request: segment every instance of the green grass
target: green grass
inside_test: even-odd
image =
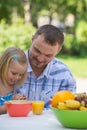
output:
[[[65,57],[63,56],[64,57],[58,56],[57,55],[58,59],[59,59],[65,63],[71,70],[74,76],[78,78],[87,78],[87,58],[74,57],[70,56],[72,57],[66,56]]]

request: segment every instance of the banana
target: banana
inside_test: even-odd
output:
[[[59,102],[57,108],[61,110],[70,110],[65,104],[64,102]]]
[[[82,106],[78,109],[82,111],[86,110],[87,112],[87,107]]]
[[[80,103],[79,101],[73,100],[67,100],[64,102],[66,106],[67,107],[71,109],[79,109],[81,104]]]

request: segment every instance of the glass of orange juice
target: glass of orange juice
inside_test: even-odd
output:
[[[32,104],[32,110],[33,114],[41,114],[43,112],[44,106],[44,101],[33,101]]]

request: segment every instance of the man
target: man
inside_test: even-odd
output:
[[[56,27],[52,25],[45,25],[40,27],[32,38],[32,44],[30,48],[26,53],[26,54],[28,61],[28,73],[26,81],[22,86],[20,90],[20,91],[22,94],[26,94],[29,100],[44,100],[46,104],[52,96],[53,96],[55,92],[62,90],[68,90],[74,92],[76,91],[76,82],[71,72],[66,65],[56,58],[55,57],[60,51],[62,48],[64,37],[63,33]]]

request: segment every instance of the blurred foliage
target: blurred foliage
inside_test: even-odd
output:
[[[33,24],[26,25],[20,22],[16,24],[9,25],[4,23],[4,21],[2,21],[0,25],[0,55],[7,47],[14,46],[19,47],[24,50],[28,49],[30,46],[31,42],[31,38],[35,31],[35,28],[31,25]]]
[[[81,20],[80,22],[79,20],[76,28],[76,37],[79,42],[81,42],[79,41],[87,43],[87,21],[85,21]]]
[[[12,18],[12,17],[14,10],[16,10],[17,8],[18,15],[22,17],[24,17],[24,7],[23,2],[25,1],[21,0],[23,1],[19,0],[0,0],[0,20],[5,19],[6,23],[11,23],[12,21],[11,22]]]
[[[63,30],[65,34],[65,39],[63,48],[61,52],[61,53],[65,55],[65,54],[74,55],[83,56],[83,57],[87,55],[87,51],[86,53],[87,47],[87,13],[86,15],[87,9],[87,0],[45,0],[47,1],[43,0],[0,0],[0,53],[6,48],[13,45],[17,46],[24,49],[25,50],[30,46],[31,40],[31,35],[34,34],[35,31],[38,26],[38,19],[43,16],[43,17],[47,16],[49,19],[49,24],[51,24],[53,19],[57,19],[59,22],[64,24]],[[73,26],[65,25],[66,17],[67,19],[68,14],[72,14],[74,17],[74,24]],[[28,14],[29,19],[29,24],[25,24],[27,19],[26,15]],[[29,5],[27,6],[25,8],[25,5]]]
[[[63,53],[68,54],[80,56],[84,56],[82,57],[87,56],[87,22],[80,20],[79,20],[77,25],[76,28],[76,36],[75,38],[73,34],[65,34],[65,40],[64,44]]]
[[[53,17],[55,17],[55,13],[57,18],[57,19],[61,21],[62,22],[64,22],[66,17],[69,13],[73,14],[75,17],[75,24],[77,20],[82,19],[87,20],[86,12],[87,10],[87,0],[51,0],[53,1],[46,0],[46,2],[43,0],[30,0],[32,1],[28,0],[30,1],[30,8],[31,6],[30,10],[31,20],[33,24],[33,25],[37,25],[37,21],[38,17],[42,16],[42,10],[46,10],[44,16],[49,16],[50,20],[50,24]],[[48,13],[46,12],[47,10],[48,12]],[[35,16],[37,17],[34,17]]]

